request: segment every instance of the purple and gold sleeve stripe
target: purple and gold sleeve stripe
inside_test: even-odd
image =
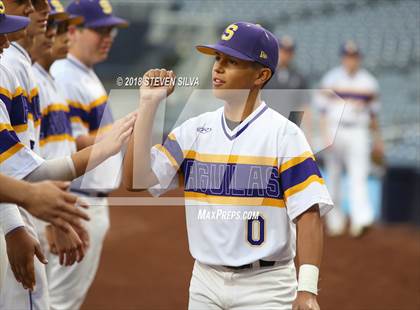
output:
[[[75,142],[75,138],[72,136],[68,134],[64,134],[58,135],[51,135],[40,139],[40,146],[43,147],[49,143],[66,141],[73,142]]]
[[[10,123],[15,131],[19,133],[23,132],[27,130],[27,126],[29,110],[29,105],[28,100],[23,94],[23,90],[19,86],[13,94],[8,90],[0,87],[0,98],[5,105],[10,119]]]
[[[293,195],[302,191],[306,188],[311,184],[315,182],[322,184],[324,184],[324,181],[322,177],[313,155],[308,152],[306,152],[294,158],[287,161],[281,165],[279,169],[280,175],[280,185],[282,190],[284,194],[284,198],[286,199]]]
[[[113,123],[113,119],[111,111],[109,107],[105,104],[98,106],[91,110],[89,117],[89,129],[91,133],[95,131],[99,130],[104,127],[111,125]]]
[[[29,119],[33,120],[35,127],[39,127],[41,120],[41,114],[40,101],[38,92],[38,88],[37,88],[32,89],[28,95],[26,92],[23,92],[23,96],[27,98],[29,111],[28,116]]]
[[[69,100],[68,102],[69,106],[69,116],[72,123],[79,123],[83,125],[84,127],[89,128],[89,109],[79,102]]]
[[[0,163],[4,162],[6,160],[15,154],[21,149],[25,146],[20,142],[20,141],[13,129],[11,125],[9,124],[0,123]]]
[[[69,107],[65,104],[56,103],[58,104],[51,104],[42,111],[43,118],[41,126],[40,144],[44,145],[49,142],[66,140],[73,141],[72,136],[72,132],[70,120],[68,116],[69,112]]]
[[[178,169],[180,168],[184,159],[183,151],[182,150],[174,135],[173,134],[169,134],[167,139],[166,140],[163,145],[156,145],[155,147],[165,155],[170,161],[175,168]]]
[[[12,100],[13,97],[11,92],[9,90],[2,87],[0,87],[0,97],[3,101],[4,98],[6,98],[10,100]]]

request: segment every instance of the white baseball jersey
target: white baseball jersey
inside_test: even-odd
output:
[[[301,129],[263,103],[232,131],[226,124],[223,108],[192,118],[173,130],[164,144],[152,147],[152,168],[160,183],[149,190],[152,194],[157,195],[177,185],[179,179],[174,177],[177,172],[184,184],[187,225],[190,252],[194,258],[205,264],[237,266],[254,262],[260,259],[272,261],[289,261],[295,256],[295,226],[292,221],[313,205],[319,204],[321,215],[325,214],[332,206],[332,202],[309,146]],[[245,211],[259,211],[259,218],[249,220],[241,218]],[[216,215],[224,212],[227,216],[223,218]]]
[[[39,153],[39,145],[40,125],[41,117],[38,93],[38,89],[32,71],[32,61],[27,51],[16,42],[12,42],[9,48],[4,51],[1,62],[17,79],[20,87],[22,88],[22,94],[26,99],[28,103],[28,110],[27,115],[28,121],[26,126],[28,126],[30,142],[30,146],[35,152]],[[21,128],[22,131],[27,129]]]
[[[23,95],[17,81],[8,69],[0,64],[0,173],[19,179],[23,178],[43,163],[42,159],[30,149],[31,134],[32,134],[28,125],[28,103]],[[7,209],[3,205],[1,209],[0,224],[4,234],[19,226],[23,225],[16,205],[7,205]]]
[[[8,175],[18,174],[18,177],[23,178],[43,163],[43,159],[36,154],[39,150],[40,108],[39,109],[38,91],[35,85],[32,73],[31,61],[26,51],[13,42],[11,47],[6,49],[5,56],[2,61],[12,74],[8,78],[11,82],[16,76],[17,83],[23,90],[22,98],[26,98],[27,108],[14,111],[14,104],[12,95],[12,108],[8,110],[6,104],[2,114],[7,111],[8,116],[4,115],[0,121],[11,125],[11,119],[24,119],[24,124],[19,129],[19,136],[23,138],[20,142],[24,146],[20,149],[25,152],[17,152],[13,154],[13,148],[8,155],[6,160],[1,163],[1,171]],[[48,294],[45,269],[43,264],[36,260],[34,260],[34,267],[37,284],[33,292],[30,293],[26,290],[22,288],[21,284],[15,281],[10,265],[4,266],[6,273],[4,281],[8,284],[0,291],[0,308],[5,309],[30,308],[43,309],[48,308]],[[22,208],[18,209],[16,205],[7,205],[6,214],[3,209],[0,212],[0,226],[5,234],[14,229],[20,226],[25,226],[26,230],[31,234],[33,238],[38,239],[34,224],[32,220],[32,215]],[[11,142],[19,137],[10,130],[12,127],[6,127],[6,133],[10,137],[6,140],[1,139],[1,143],[8,141]],[[3,78],[3,71],[1,75]]]
[[[61,158],[73,154],[76,150],[75,140],[72,134],[70,119],[70,110],[67,102],[62,92],[49,73],[36,62],[33,66],[33,72],[39,87],[39,98],[42,117],[40,137],[40,142],[41,156],[46,159]]]
[[[51,74],[54,78],[58,86],[64,91],[70,107],[70,117],[73,135],[76,139],[79,136],[106,132],[112,125],[113,120],[111,112],[107,104],[107,94],[101,82],[93,70],[87,67],[74,57],[69,54],[68,58],[61,60],[55,62],[50,69]],[[72,187],[80,187],[84,189],[110,190],[118,187],[120,179],[119,174],[121,169],[122,157],[120,153],[108,159],[96,168],[90,171],[73,183]]]
[[[322,112],[325,112],[328,117],[334,118],[331,123],[336,123],[336,118],[340,118],[343,125],[355,125],[367,127],[370,121],[370,116],[377,113],[379,109],[378,94],[378,84],[375,78],[365,69],[360,69],[353,75],[349,75],[343,66],[339,66],[328,72],[323,78],[320,84],[320,88],[325,89],[329,89],[335,92],[337,96],[345,101],[346,105],[342,114],[342,107],[338,104],[337,97],[326,96],[316,101]]]

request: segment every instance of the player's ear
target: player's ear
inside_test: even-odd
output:
[[[261,86],[261,87],[271,78],[272,74],[271,70],[268,68],[264,67],[259,70],[258,78],[256,79],[255,84],[257,86]]]

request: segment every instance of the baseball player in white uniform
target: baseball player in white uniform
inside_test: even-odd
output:
[[[107,94],[101,82],[93,70],[94,65],[105,60],[111,47],[117,27],[127,26],[127,22],[113,15],[111,4],[107,1],[89,0],[71,1],[66,11],[70,14],[84,17],[83,27],[69,28],[70,46],[69,54],[66,59],[56,61],[51,67],[50,71],[58,86],[65,91],[65,96],[70,106],[70,116],[72,132],[78,150],[94,143],[96,138],[108,131],[113,121],[111,112],[107,104]],[[82,263],[66,268],[59,266],[54,267],[53,288],[57,293],[51,296],[52,309],[79,309],[94,278],[98,267],[104,239],[109,227],[109,215],[107,197],[108,193],[119,186],[120,180],[119,173],[121,168],[122,156],[118,154],[72,184],[72,191],[80,196],[90,204],[89,214],[92,220],[86,225],[90,236],[90,247]]]
[[[174,87],[160,82],[155,88],[143,84],[140,91],[139,117],[124,160],[124,181],[128,189],[139,186],[148,189],[152,194],[157,195],[180,184],[179,178],[184,186],[187,227],[190,252],[196,260],[190,285],[189,309],[293,309],[319,309],[316,299],[318,275],[322,249],[322,225],[320,217],[332,207],[332,203],[309,146],[301,130],[287,119],[267,106],[260,98],[260,90],[274,73],[278,59],[278,45],[275,36],[261,26],[245,22],[238,22],[227,26],[217,44],[196,46],[200,52],[216,56],[212,71],[214,96],[225,101],[224,107],[189,119],[171,132],[164,144],[150,147],[151,134],[154,117],[160,101],[172,93]],[[174,72],[158,69],[149,71],[142,79],[174,78]],[[296,250],[296,229],[300,273],[298,283],[293,261]],[[258,217],[244,217],[250,212],[259,212]]]
[[[320,88],[332,90],[339,97],[333,97],[323,92],[317,95],[315,103],[321,112],[325,139],[334,142],[326,151],[326,165],[329,181],[329,186],[334,200],[341,206],[341,187],[342,169],[344,165],[348,175],[348,188],[350,207],[350,234],[354,236],[360,236],[365,228],[369,227],[374,222],[374,216],[368,193],[368,180],[370,157],[370,131],[372,131],[374,152],[384,152],[377,122],[377,116],[379,108],[378,96],[379,96],[378,82],[367,70],[360,68],[361,54],[359,47],[352,41],[348,41],[341,47],[342,65],[331,70],[321,79]],[[346,225],[346,217],[339,206],[327,215],[327,231],[332,235],[339,235],[344,233]],[[339,129],[333,138],[333,124],[339,124]],[[338,113],[342,107],[340,103],[344,99],[345,107],[343,113]]]
[[[1,101],[1,115],[0,122],[6,130],[2,132],[5,136],[1,140],[2,157],[0,172],[21,179],[32,181],[47,179],[71,180],[83,174],[88,168],[92,168],[118,152],[127,140],[131,132],[135,117],[129,116],[119,121],[105,137],[95,146],[98,151],[93,152],[91,147],[67,157],[45,161],[34,152],[39,144],[39,135],[34,133],[37,127],[36,116],[29,117],[31,112],[40,111],[39,107],[34,107],[37,100],[28,100],[36,97],[24,96],[29,93],[17,85],[32,85],[34,81],[26,80],[32,78],[31,70],[31,61],[26,51],[19,45],[15,45],[16,53],[10,53],[8,57],[2,57],[1,63],[6,65],[1,75],[1,88],[8,90],[1,93],[10,94],[5,102]],[[25,210],[14,205],[9,205],[1,208],[0,226],[5,236],[9,264],[0,266],[5,272],[2,281],[2,289],[0,293],[0,309],[20,309],[24,308],[45,309],[49,308],[48,294],[46,282],[45,269],[41,263],[47,263],[38,243],[39,238],[36,231],[32,216]],[[16,13],[29,12],[34,11],[29,1],[14,7]],[[81,250],[78,246],[71,249],[70,255],[77,255],[80,259]],[[41,30],[43,23],[36,22],[33,30],[38,34],[42,34]],[[49,5],[46,10],[42,3],[38,2],[40,10],[49,12]],[[39,16],[31,13],[31,21],[37,21]],[[40,261],[32,259],[35,253]],[[9,57],[14,58],[15,62],[10,61]],[[22,79],[15,79],[13,74]],[[29,122],[33,122],[33,126],[29,126]],[[23,288],[17,283],[22,282]],[[5,256],[5,250],[0,253]],[[67,232],[71,232],[70,226]],[[26,288],[32,289],[26,292]]]

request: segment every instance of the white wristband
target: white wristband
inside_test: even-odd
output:
[[[12,231],[13,230],[18,227],[25,226],[25,225],[22,218],[18,208],[16,205],[12,204],[0,204],[0,234],[4,234],[5,235]]]
[[[300,266],[299,271],[298,287],[297,291],[304,291],[312,293],[316,295],[318,294],[318,283],[319,271],[318,267],[313,265],[308,264],[304,264]]]

